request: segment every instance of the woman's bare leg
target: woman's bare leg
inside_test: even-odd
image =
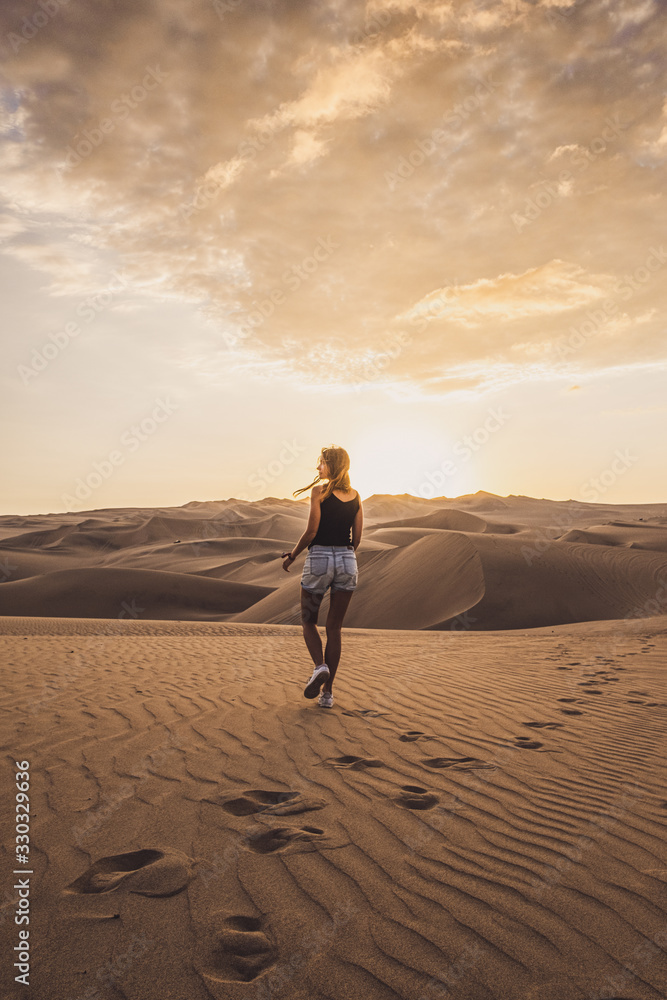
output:
[[[329,668],[329,679],[323,684],[323,690],[330,692],[340,659],[342,640],[341,631],[343,620],[354,591],[332,591],[330,597],[330,604],[326,622],[327,641],[324,656],[324,660]]]
[[[322,642],[317,627],[317,618],[323,595],[313,594],[301,587],[301,619],[304,639],[314,664],[318,666],[324,662]]]

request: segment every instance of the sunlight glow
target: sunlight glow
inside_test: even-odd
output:
[[[449,442],[446,436],[417,421],[404,419],[399,422],[386,421],[362,431],[346,446],[351,460],[350,477],[352,486],[358,489],[363,499],[375,493],[399,494],[412,492],[430,470],[437,467],[448,451]]]

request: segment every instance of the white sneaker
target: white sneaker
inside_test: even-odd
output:
[[[332,693],[324,690],[320,694],[318,700],[318,706],[325,708],[332,708],[334,701]]]
[[[322,686],[329,677],[329,667],[324,663],[316,667],[309,681],[304,690],[304,697],[311,699],[317,697],[319,691]]]

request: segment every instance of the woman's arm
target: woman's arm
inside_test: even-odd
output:
[[[359,499],[359,507],[352,526],[352,544],[356,552],[361,540],[363,528],[363,509],[360,497]]]
[[[320,497],[324,487],[318,484],[313,487],[311,494],[310,509],[308,522],[303,534],[289,554],[292,558],[283,566],[288,570],[289,563],[294,561],[301,551],[308,546],[308,545],[316,535],[319,526],[321,514],[320,503]]]

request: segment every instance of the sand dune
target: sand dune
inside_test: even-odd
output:
[[[3,997],[54,1000],[125,997],[135,1000],[358,1000],[662,1000],[667,987],[664,728],[667,621],[664,617],[490,633],[347,629],[333,709],[325,712],[301,696],[310,668],[299,626],[6,616],[0,622],[6,663],[0,706],[5,716],[6,754],[30,761],[32,966],[29,990],[6,977]],[[446,532],[434,543],[430,535],[397,551],[375,550],[379,571],[402,559],[409,573],[416,552],[430,559],[429,545],[458,565],[478,559],[469,536]],[[17,939],[10,892],[1,903],[7,956]],[[5,799],[14,797],[13,768],[5,767],[1,779]]]
[[[142,617],[160,620],[179,617],[185,611],[190,619],[215,620],[253,604],[264,597],[269,589],[245,584],[153,570],[109,569],[86,569],[82,570],[62,570],[1,585],[3,614],[22,615],[31,614],[35,606],[49,611],[54,616],[69,617],[75,607],[82,617]]]
[[[488,529],[488,523],[482,518],[461,510],[442,508],[421,516],[377,523],[375,528],[401,527],[416,528],[420,527],[454,531],[482,532]]]
[[[539,539],[520,535],[510,537],[474,534],[470,537],[481,562],[485,591],[479,603],[466,609],[465,627],[477,629],[523,628],[587,620],[643,617],[650,613],[664,614],[667,609],[667,558],[659,553],[618,550],[614,547],[573,543],[539,545]],[[455,623],[445,621],[444,628]]]
[[[440,532],[415,540],[409,545],[392,547],[368,556],[360,567],[360,582],[346,614],[345,626],[377,629],[418,629],[436,626],[444,619],[449,619],[477,603],[484,593],[484,580],[480,560],[474,548],[464,535],[453,532]],[[275,624],[297,624],[300,620],[300,573],[293,580],[245,611],[235,614],[233,620],[239,622],[263,622]],[[329,600],[328,594],[320,610],[320,619],[324,622]]]
[[[500,497],[482,492],[454,499],[375,495],[364,501],[364,535],[358,553],[360,582],[346,619],[356,627],[479,630],[544,626],[568,622],[663,614],[667,609],[667,518],[665,505],[616,505],[544,500],[519,496]],[[269,497],[254,503],[233,498],[223,501],[193,501],[178,508],[103,510],[0,518],[0,614],[14,614],[86,617],[117,616],[123,602],[134,598],[144,618],[296,624],[301,620],[299,582],[304,554],[286,575],[279,554],[293,546],[306,526],[309,498],[294,501]],[[322,622],[327,612],[328,597],[320,611]]]
[[[562,541],[571,541],[588,542],[595,544],[617,546],[667,552],[667,522],[663,519],[656,519],[659,523],[649,523],[613,521],[603,525],[593,525],[588,530],[572,529],[562,536]]]

